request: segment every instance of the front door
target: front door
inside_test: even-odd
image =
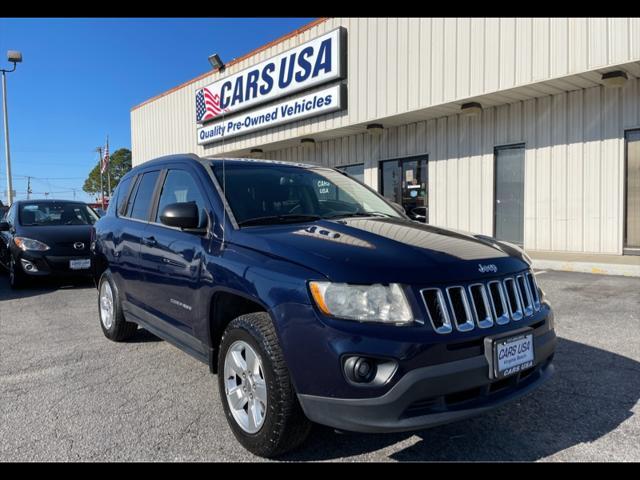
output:
[[[428,222],[428,156],[424,155],[395,160],[381,161],[381,194],[391,201],[401,205],[412,219],[423,222]]]
[[[197,299],[200,286],[200,277],[203,259],[209,240],[206,234],[186,231],[163,225],[160,220],[160,215],[166,205],[181,202],[193,202],[198,206],[200,213],[200,228],[207,229],[207,203],[201,188],[190,171],[185,169],[168,169],[159,197],[158,206],[153,218],[146,231],[141,252],[141,261],[147,274],[149,293],[152,297],[149,302],[153,307],[152,313],[178,330],[191,335],[193,331],[193,319],[200,316]],[[176,336],[176,330],[167,332]]]
[[[495,229],[494,236],[499,240],[504,240],[522,246],[524,235],[524,170],[525,148],[523,144],[513,146],[499,147],[495,149],[495,200],[494,211]]]

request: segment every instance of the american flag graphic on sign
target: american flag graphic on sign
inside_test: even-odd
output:
[[[221,113],[219,93],[214,95],[206,88],[202,88],[196,95],[196,122],[202,122],[214,118]],[[228,109],[224,110],[228,112]]]

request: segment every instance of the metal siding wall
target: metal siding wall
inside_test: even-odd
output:
[[[303,120],[228,140],[223,144],[214,144],[204,148],[197,145],[193,98],[195,90],[213,81],[217,76],[213,74],[131,111],[133,156],[136,164],[161,155],[180,152],[211,154],[244,150],[274,142],[372,121],[392,115],[426,108],[440,104],[560,76],[640,59],[640,21],[636,18],[588,19],[576,18],[333,18],[227,68],[229,75],[340,26],[346,27],[348,34],[348,110]]]
[[[622,254],[622,226],[624,130],[640,127],[640,80],[634,79],[621,89],[590,88],[484,109],[481,116],[468,118],[456,115],[388,128],[379,137],[362,133],[317,143],[314,149],[306,150],[296,147],[268,152],[267,158],[309,162],[334,166],[365,163],[365,182],[378,189],[378,165],[381,160],[428,153],[430,224],[493,235],[494,169],[494,150],[496,146],[525,143],[525,245],[527,249]]]

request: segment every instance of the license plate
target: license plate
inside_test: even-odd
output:
[[[533,333],[529,333],[511,337],[502,338],[494,341],[493,355],[494,363],[494,373],[496,378],[501,378],[515,374],[534,365]]]
[[[73,270],[77,270],[86,269],[90,268],[91,264],[91,260],[89,259],[76,259],[74,260],[70,260],[69,263],[69,268]]]

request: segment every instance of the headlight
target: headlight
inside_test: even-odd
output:
[[[30,250],[33,251],[45,251],[50,249],[50,247],[44,243],[37,240],[32,239],[18,236],[14,238],[14,242],[18,247],[24,251]]]
[[[320,282],[313,281],[309,284],[313,299],[320,310],[327,315],[344,319],[397,324],[408,324],[413,322],[413,316],[409,304],[401,287],[397,283],[386,286],[380,284],[368,285],[350,285],[342,283]]]

